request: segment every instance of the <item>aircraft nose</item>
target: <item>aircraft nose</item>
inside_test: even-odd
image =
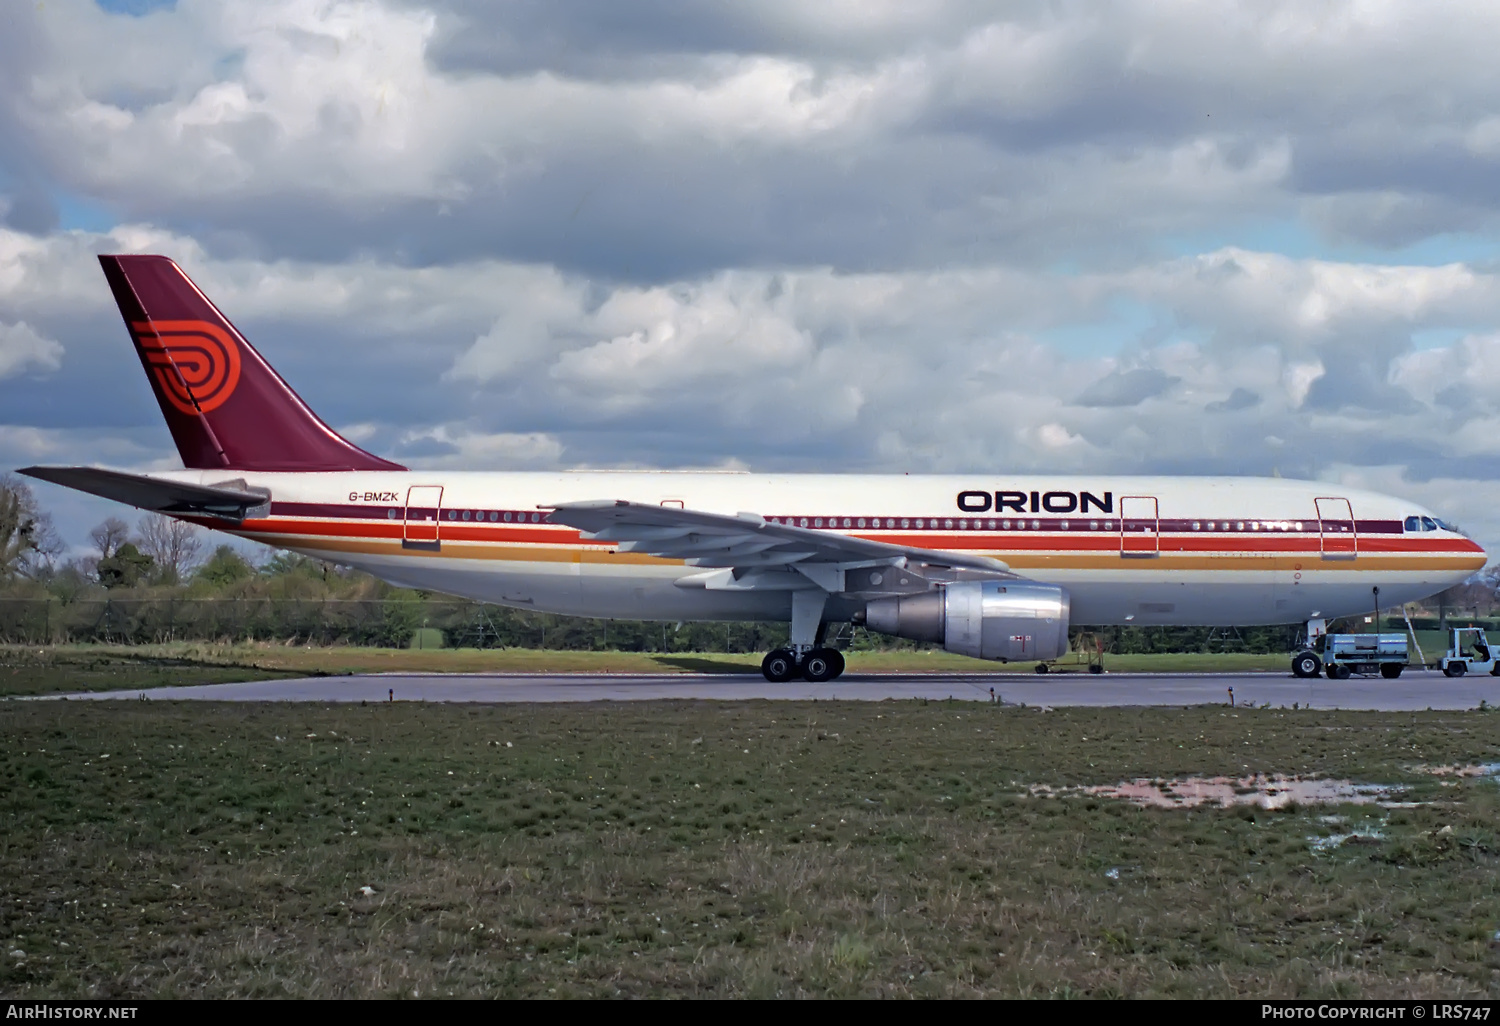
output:
[[[1466,537],[1462,540],[1462,557],[1455,565],[1453,573],[1453,583],[1461,583],[1488,565],[1488,553],[1484,547],[1474,539]]]

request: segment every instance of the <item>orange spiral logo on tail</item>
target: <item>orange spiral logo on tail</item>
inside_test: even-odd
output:
[[[241,367],[240,350],[234,338],[221,327],[201,320],[135,322],[132,327],[161,392],[176,409],[187,415],[207,414],[230,399],[239,382]]]

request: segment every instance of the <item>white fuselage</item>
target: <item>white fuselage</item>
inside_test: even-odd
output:
[[[1460,533],[1431,527],[1431,513],[1406,500],[1332,485],[1280,479],[991,475],[802,475],[676,472],[569,472],[547,473],[415,472],[270,473],[183,471],[156,477],[213,485],[235,478],[271,492],[270,514],[233,526],[200,520],[249,539],[362,569],[393,583],[534,610],[599,617],[672,620],[788,619],[791,601],[787,592],[708,591],[676,585],[699,569],[582,538],[576,530],[546,522],[547,507],[564,502],[619,499],[727,514],[750,512],[796,524],[910,546],[991,556],[1025,577],[1068,589],[1075,624],[1239,625],[1289,623],[1348,615],[1426,597],[1468,577],[1485,564],[1485,551]],[[826,618],[848,618],[862,604],[834,596]]]

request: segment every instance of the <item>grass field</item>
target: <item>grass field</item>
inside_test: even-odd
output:
[[[1500,790],[1493,779],[1436,777],[1420,767],[1500,760],[1500,721],[1493,712],[1390,714],[1220,709],[1032,710],[965,703],[706,703],[561,706],[245,706],[4,702],[0,712],[0,992],[8,996],[887,996],[1500,996],[1500,954],[1489,941],[1500,926]],[[1368,806],[1146,810],[1079,792],[1044,798],[1032,790],[1184,774],[1303,773],[1410,787],[1400,808]]]
[[[440,649],[436,650],[176,643],[144,646],[73,645],[44,647],[0,646],[0,696],[88,690],[141,689],[178,684],[200,684],[294,676],[399,671],[432,672],[658,673],[691,672],[759,674],[760,654],[685,653],[666,654],[509,649]],[[1289,656],[1237,654],[1110,655],[1106,664],[1111,672],[1289,671]],[[849,673],[993,672],[1003,669],[1029,671],[1031,663],[1008,668],[943,652],[848,652]],[[1056,664],[1059,672],[1084,672],[1087,665],[1068,658]]]

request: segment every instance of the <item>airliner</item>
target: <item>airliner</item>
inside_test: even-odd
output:
[[[29,467],[21,473],[265,544],[361,569],[394,584],[550,613],[649,620],[770,620],[790,623],[789,644],[766,655],[762,671],[769,680],[829,680],[843,672],[843,657],[826,642],[830,624],[851,623],[984,660],[1046,667],[1068,651],[1068,625],[1304,625],[1310,643],[1331,619],[1421,599],[1467,578],[1485,565],[1485,550],[1432,512],[1404,499],[1318,482],[1242,477],[1134,477],[1024,474],[894,475],[604,471],[502,473],[411,470],[365,451],[326,426],[171,258],[155,255],[104,255],[99,260],[186,470],[145,474],[98,467]],[[1310,647],[1293,655],[1293,673],[1315,677],[1322,665]]]

